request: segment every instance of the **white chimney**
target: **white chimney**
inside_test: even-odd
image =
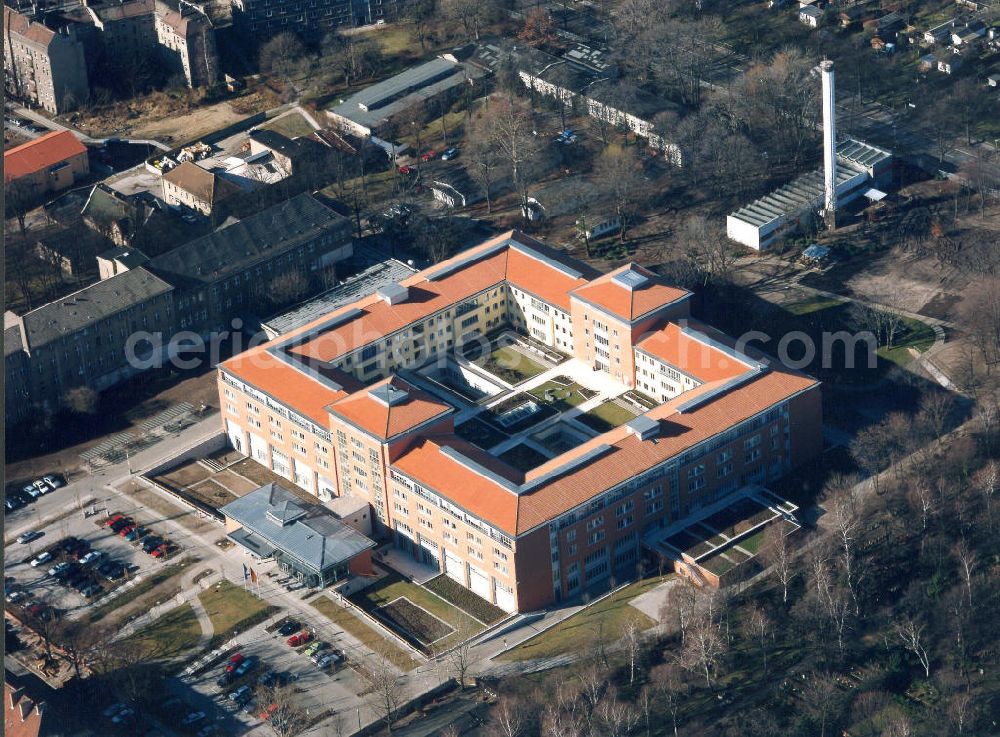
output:
[[[836,186],[836,123],[834,63],[829,60],[823,60],[820,65],[822,81],[824,172],[825,192],[824,205],[825,217],[827,224],[831,229],[836,227],[836,209],[837,205]]]

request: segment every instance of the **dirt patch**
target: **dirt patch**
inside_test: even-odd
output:
[[[178,487],[187,487],[192,486],[208,479],[211,475],[211,471],[207,469],[196,461],[191,461],[173,469],[157,478],[165,480],[168,485]]]
[[[213,476],[213,480],[222,485],[232,494],[237,497],[242,496],[257,488],[256,484],[229,470],[225,470]]]
[[[197,109],[185,114],[170,116],[160,119],[146,120],[132,130],[132,136],[136,138],[167,139],[178,143],[199,137],[236,122],[251,113],[241,113],[236,111],[230,102],[226,101]]]
[[[191,496],[203,501],[207,505],[217,509],[238,498],[226,488],[212,479],[208,479],[187,489],[187,493]]]
[[[171,519],[177,522],[194,533],[201,535],[206,535],[219,530],[220,526],[201,516],[191,508],[168,500],[137,482],[133,481],[120,488],[131,496],[147,510],[152,510],[166,519]]]

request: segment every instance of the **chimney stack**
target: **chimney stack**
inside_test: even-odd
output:
[[[823,129],[824,171],[825,192],[824,203],[824,215],[827,226],[831,229],[836,229],[836,209],[837,205],[836,186],[836,123],[834,63],[829,60],[823,60],[820,65],[822,81]]]

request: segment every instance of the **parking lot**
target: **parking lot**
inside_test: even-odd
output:
[[[285,678],[294,693],[293,702],[306,720],[311,720],[328,711],[344,713],[358,703],[356,694],[366,691],[366,685],[354,668],[357,663],[357,653],[332,623],[319,614],[307,620],[293,614],[294,627],[281,630],[274,628],[269,632],[262,626],[255,627],[240,638],[244,643],[234,649],[225,651],[215,662],[198,674],[181,679],[187,693],[186,708],[207,713],[207,721],[216,723],[223,733],[231,732],[235,722],[249,729],[262,724],[260,715],[270,705],[259,703],[258,682],[269,671]],[[322,668],[316,665],[306,651],[316,643],[328,644],[321,652],[330,652],[335,649],[344,653],[346,660]],[[241,657],[244,665],[248,659],[253,664],[245,675],[224,680],[223,674],[232,656]],[[228,697],[245,685],[250,686],[251,699],[242,705]],[[304,630],[309,633],[310,641],[296,647],[288,646],[288,640]],[[276,624],[288,621],[283,616]]]

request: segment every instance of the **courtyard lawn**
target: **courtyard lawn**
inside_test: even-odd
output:
[[[546,368],[511,346],[502,346],[493,350],[483,366],[484,369],[511,384],[518,384],[545,372]]]
[[[423,584],[425,587],[453,604],[480,621],[491,625],[509,615],[507,612],[487,601],[470,590],[459,584],[446,575],[443,574]]]
[[[422,586],[412,583],[393,573],[371,586],[350,597],[351,601],[383,621],[405,639],[420,649],[432,652],[440,652],[482,630],[483,625],[456,607],[450,604]],[[447,624],[453,631],[442,639],[431,637],[432,632],[408,631],[396,615],[407,613],[383,608],[401,599],[405,599]],[[419,626],[419,622],[408,621],[413,625]]]
[[[214,641],[224,641],[271,616],[279,608],[267,604],[229,581],[222,581],[199,594],[199,599],[207,612],[214,629]]]
[[[904,334],[898,337],[892,347],[881,347],[877,352],[880,358],[890,361],[902,367],[914,359],[910,351],[911,348],[922,353],[932,346],[936,338],[933,328],[929,325],[920,321],[903,317]]]
[[[259,127],[273,131],[292,139],[308,136],[312,134],[314,130],[301,114],[297,112],[292,112],[274,120]]]
[[[629,605],[629,601],[659,585],[662,578],[654,577],[635,582],[519,645],[500,656],[500,660],[516,661],[551,657],[581,650],[600,635],[609,643],[619,638],[625,625],[632,621],[643,631],[655,625],[654,621],[637,609]]]
[[[559,411],[563,412],[584,402],[586,399],[580,390],[584,388],[575,382],[565,385],[551,380],[529,391],[532,396]]]
[[[519,443],[496,457],[505,463],[522,472],[525,472],[536,467],[549,460],[547,456],[539,452],[532,447],[524,443]]]
[[[610,400],[575,418],[597,432],[606,432],[635,418],[636,413],[621,406],[612,400]]]
[[[419,664],[410,654],[340,606],[324,594],[311,602],[315,608],[337,626],[350,634],[368,648],[385,654],[392,663],[404,673],[414,669]]]
[[[168,612],[127,639],[142,649],[144,658],[157,660],[174,658],[195,647],[201,635],[201,627],[191,605],[184,604]]]

